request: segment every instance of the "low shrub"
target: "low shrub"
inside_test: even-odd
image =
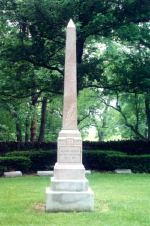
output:
[[[128,153],[126,154],[134,155],[136,154],[141,155],[146,154],[150,154],[150,141],[138,140],[122,140],[120,141],[109,141],[105,142],[101,141],[102,142],[97,142],[83,141],[83,149],[86,150],[104,150],[108,151],[113,150]],[[2,156],[4,152],[5,153],[16,150],[24,151],[25,150],[30,150],[35,149],[35,151],[39,151],[40,149],[45,150],[51,151],[52,150],[56,150],[57,148],[57,143],[55,142],[40,142],[42,143],[36,142],[26,142],[28,143],[20,142],[0,142],[0,153]]]
[[[150,173],[150,155],[128,155],[125,153],[116,151],[83,151],[83,163],[86,169],[88,169],[100,171],[112,171],[116,169],[130,168],[133,172],[145,172]],[[38,170],[48,170],[53,169],[53,167],[56,161],[56,151],[37,151],[31,150],[33,151],[18,151],[10,152],[6,154],[6,157],[0,157],[7,160],[8,157],[9,161],[5,161],[5,165],[1,165],[4,166],[8,168],[20,169],[21,170],[23,168],[23,171],[27,171],[30,169],[30,172],[35,172]],[[30,168],[29,168],[28,164],[25,163],[24,168],[23,167],[23,160],[21,159],[26,159],[30,161]],[[19,161],[22,168],[19,168]]]
[[[7,172],[7,167],[2,165],[0,167],[0,175],[1,177],[6,170]]]
[[[11,151],[15,151],[17,150],[21,151],[32,150],[34,149],[38,151],[38,150],[42,149],[43,150],[52,150],[57,149],[57,142],[22,142],[10,141],[8,142],[0,142],[0,152],[1,154],[6,153]]]
[[[12,157],[10,156],[20,156],[29,158],[32,164],[31,163],[31,168],[30,170],[34,172],[38,170],[48,170],[52,169],[56,161],[56,151],[47,151],[39,150],[37,151],[34,150],[30,151],[16,151],[7,153],[6,156]]]
[[[19,170],[25,173],[28,173],[30,170],[32,163],[29,158],[22,156],[8,156],[4,157],[0,157],[0,166],[1,174],[5,171]]]
[[[116,156],[112,156],[114,157],[110,159],[110,161],[111,169],[114,170],[114,166],[116,166],[116,168],[128,168],[132,170],[134,172],[136,172],[143,173],[141,172],[150,173],[150,155],[142,155],[140,156],[136,155],[132,156],[128,155],[130,156],[123,156],[125,157],[121,156],[120,157]]]
[[[100,152],[93,151],[95,152],[87,151],[89,152],[84,152],[83,159],[83,160],[85,167],[91,169],[101,171],[101,170],[106,171],[112,171],[116,169],[130,169],[134,172],[143,172],[150,173],[150,155],[129,155],[121,153],[115,152]]]
[[[124,156],[128,155],[126,153],[111,151],[84,151],[83,154],[83,162],[86,168],[91,169],[97,170],[100,171],[104,171],[111,170],[109,164],[108,165],[108,160],[114,157],[114,156],[121,157],[119,156]]]
[[[93,142],[87,141],[83,142],[83,149],[86,150],[103,150],[108,151],[113,150],[121,152],[124,152],[131,155],[137,155],[135,154],[141,155],[146,154],[150,154],[150,141],[138,140],[122,140],[120,141],[112,141],[102,142],[104,141],[98,142]]]

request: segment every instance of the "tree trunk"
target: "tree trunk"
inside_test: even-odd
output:
[[[18,120],[16,118],[16,132],[17,142],[22,142],[22,136],[20,124]]]
[[[30,135],[30,141],[32,142],[36,141],[36,136],[37,122],[36,106],[36,105],[38,101],[38,97],[40,97],[36,94],[32,96],[32,104],[33,110],[31,122]]]
[[[18,143],[21,142],[22,142],[22,133],[20,123],[19,115],[18,114],[19,110],[18,106],[14,106],[16,107],[11,108],[10,112],[15,120],[16,134],[16,138]]]
[[[79,66],[82,62],[83,51],[84,45],[84,41],[85,41],[82,37],[78,37],[77,42],[77,67],[78,73],[79,71]],[[80,88],[81,90],[82,84],[82,78],[79,72],[78,74],[77,72],[77,96],[79,93]]]
[[[140,110],[139,105],[139,101],[137,93],[134,94],[135,102],[135,114],[136,118],[135,129],[136,132],[134,137],[136,138],[134,139],[139,139],[139,136],[137,134],[139,130],[139,121],[140,123],[139,118]]]
[[[25,124],[25,142],[28,142],[29,140],[29,128],[30,124],[28,116],[27,116]]]
[[[36,119],[36,111],[34,111],[31,123],[30,134],[30,141],[33,142],[36,140],[36,128],[37,124]]]
[[[46,111],[47,103],[47,99],[45,96],[42,101],[41,115],[41,119],[40,130],[38,141],[41,142],[45,141],[44,140],[45,131],[46,121]]]
[[[83,51],[84,45],[85,40],[81,37],[78,37],[77,42],[77,63],[80,64],[81,64],[82,60]]]
[[[105,131],[107,127],[107,117],[108,105],[110,102],[109,98],[107,101],[107,106],[106,104],[105,108],[103,112],[102,123],[101,127],[97,126],[96,127],[98,133],[98,137],[99,141],[104,141],[106,135],[106,131]]]
[[[145,110],[147,121],[147,127],[148,131],[147,134],[148,140],[150,140],[150,95],[148,92],[145,96]]]
[[[145,138],[143,134],[142,134],[138,131],[136,130],[135,125],[133,125],[130,123],[129,123],[127,115],[123,112],[121,106],[117,103],[116,107],[113,106],[109,104],[102,98],[101,97],[101,101],[109,107],[112,107],[110,108],[114,109],[119,112],[122,116],[124,120],[125,124],[125,126],[126,126],[131,129],[131,131],[139,138],[137,139],[147,140],[147,138]]]

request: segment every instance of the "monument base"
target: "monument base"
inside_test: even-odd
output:
[[[70,212],[75,211],[79,212],[82,211],[92,211],[94,207],[94,202],[93,193],[91,189],[90,188],[86,191],[54,191],[47,187],[46,190],[46,211],[49,212]]]
[[[85,211],[92,211],[94,207],[94,196],[93,192],[89,187],[89,183],[86,177],[85,176],[85,169],[83,165],[81,164],[64,164],[56,163],[54,167],[54,177],[51,178],[51,187],[47,187],[46,190],[46,211],[49,212],[53,212],[78,211],[76,212]]]
[[[46,188],[46,212],[55,212],[78,211],[76,212],[85,211],[92,211],[94,207],[94,195],[92,191],[89,187],[89,183],[85,176],[85,169],[82,163],[82,141],[80,132],[76,129],[77,130],[61,130],[59,134],[58,141],[57,161],[54,167],[54,177],[51,178],[51,188],[49,187]]]
[[[88,190],[88,184],[89,184],[87,179],[86,178],[83,180],[58,180],[53,177],[51,179],[51,189],[54,191],[84,191]]]

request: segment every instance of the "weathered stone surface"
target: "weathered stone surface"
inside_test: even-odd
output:
[[[58,155],[57,162],[61,164],[61,163],[72,164],[77,164],[81,163],[82,165],[82,141],[80,132],[76,129],[77,130],[61,130],[59,134],[58,141]]]
[[[64,90],[64,95],[63,118],[63,125],[58,137],[57,158],[57,162],[54,167],[54,176],[51,180],[51,188],[46,188],[46,211],[54,212],[61,211],[89,211],[93,210],[94,202],[93,193],[88,185],[88,181],[85,177],[85,169],[82,163],[82,140],[81,135],[77,127],[77,97],[76,64],[76,29],[74,24],[71,19],[67,27],[66,49],[65,62],[65,67]]]
[[[70,20],[67,27],[66,40],[65,68],[64,87],[64,98],[63,117],[63,129],[66,130],[76,130],[77,128],[77,95],[76,68],[76,30],[75,25],[72,20]]]
[[[113,172],[120,174],[131,174],[132,173],[131,169],[117,169]]]
[[[57,179],[64,180],[62,179],[67,180],[65,179],[72,180],[78,180],[85,179],[85,169],[83,165],[81,164],[64,164],[56,163],[54,167],[54,177]]]
[[[22,172],[20,171],[12,171],[8,172],[4,172],[4,176],[7,177],[17,177],[22,176]]]
[[[53,171],[37,171],[37,175],[40,176],[53,176],[54,172],[53,174]]]
[[[69,211],[67,212],[76,211],[92,211],[94,207],[94,199],[92,190],[90,188],[86,191],[79,192],[77,191],[53,191],[49,188],[47,188],[46,191],[46,211],[51,212],[56,212],[61,211],[59,212],[64,212]]]
[[[88,180],[86,178],[82,180],[58,180],[53,177],[52,179],[51,177],[51,190],[58,191],[87,191],[88,189]]]

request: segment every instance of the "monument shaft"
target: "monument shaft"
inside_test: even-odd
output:
[[[63,211],[92,211],[94,203],[93,198],[93,191],[89,188],[88,181],[85,177],[85,169],[82,163],[82,140],[81,135],[77,127],[77,100],[76,61],[76,29],[74,24],[71,19],[67,27],[66,38],[66,44],[65,67],[64,90],[63,122],[62,129],[59,133],[57,144],[57,162],[54,167],[54,177],[51,178],[51,188],[46,188],[46,211],[54,212]]]
[[[77,94],[76,67],[76,29],[74,24],[72,20],[71,19],[67,27],[66,38],[66,45],[65,64],[65,70],[64,89],[64,98],[63,117],[63,129],[66,130],[72,130],[77,129]]]

